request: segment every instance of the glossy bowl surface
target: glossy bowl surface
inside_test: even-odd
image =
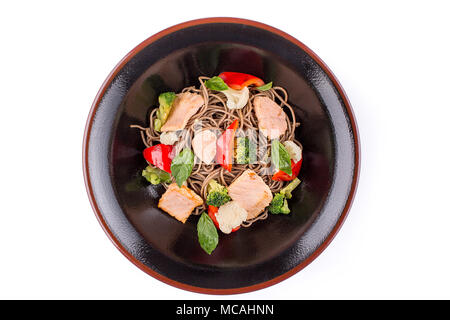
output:
[[[356,190],[359,167],[359,147],[356,123],[348,100],[342,88],[327,66],[305,45],[282,31],[258,22],[232,18],[209,18],[182,23],[167,29],[149,38],[136,47],[118,64],[107,78],[96,97],[87,121],[83,146],[83,163],[86,186],[93,209],[102,227],[119,250],[132,262],[148,274],[175,287],[202,293],[225,294],[248,292],[269,286],[289,277],[306,266],[330,243],[346,217]],[[187,86],[198,85],[198,75],[213,76],[223,71],[236,71],[252,74],[285,88],[301,125],[295,135],[304,148],[302,169],[300,175],[302,183],[289,202],[292,213],[288,215],[270,215],[267,220],[258,222],[229,235],[220,234],[220,243],[212,255],[207,255],[198,245],[196,229],[197,216],[191,216],[184,225],[157,209],[157,202],[164,189],[148,185],[140,174],[146,164],[142,156],[143,145],[138,130],[130,128],[131,123],[148,126],[148,115],[151,107],[156,105],[159,93],[169,90],[177,92]]]

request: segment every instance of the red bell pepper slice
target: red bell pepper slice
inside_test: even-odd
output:
[[[234,139],[236,130],[239,126],[239,122],[236,118],[231,124],[225,131],[218,139],[216,145],[216,160],[218,164],[219,164],[227,170],[231,171],[233,159],[234,151]]]
[[[220,230],[218,221],[217,220],[216,215],[219,209],[218,207],[213,206],[209,205],[208,208],[208,215],[211,219],[216,227],[216,228]],[[235,232],[235,231],[239,230],[240,226],[235,227],[237,228],[233,228],[231,232]]]
[[[171,162],[175,155],[175,149],[173,145],[158,144],[147,148],[143,151],[143,155],[146,160],[150,163],[158,168],[167,172],[171,174]]]
[[[292,175],[288,175],[288,174],[280,170],[273,175],[272,180],[279,181],[291,181],[295,179],[298,175],[301,167],[303,158],[296,162],[294,162],[291,158],[291,161]]]
[[[264,81],[261,79],[252,75],[243,73],[235,72],[222,72],[219,76],[229,87],[236,90],[240,90],[246,87],[251,85],[260,86],[264,85]]]
[[[218,207],[217,207],[210,205],[208,207],[208,214],[211,219],[216,227],[218,229],[219,229],[219,225],[218,222],[216,218],[216,214],[218,211]]]

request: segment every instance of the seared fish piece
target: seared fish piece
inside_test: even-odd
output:
[[[247,220],[257,217],[270,203],[273,197],[270,189],[260,176],[253,171],[249,169],[241,174],[228,188],[228,192],[231,198],[247,211]]]
[[[203,204],[203,199],[199,196],[192,190],[183,185],[180,189],[176,183],[171,183],[165,193],[162,195],[157,206],[175,218],[183,223],[185,223],[187,219],[190,215],[194,209],[194,208]]]
[[[187,92],[178,94],[171,108],[170,113],[166,122],[161,128],[161,132],[174,131],[184,129],[184,128],[189,120],[199,109],[204,103],[204,99],[201,95],[194,93]]]
[[[280,137],[287,129],[287,117],[285,113],[281,107],[274,101],[267,97],[258,96],[255,97],[253,102],[255,113],[257,117],[259,130],[267,137],[270,139],[275,139]]]

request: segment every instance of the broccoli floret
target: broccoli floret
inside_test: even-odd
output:
[[[256,160],[256,148],[254,143],[247,137],[239,137],[238,139],[237,137],[236,154],[236,162],[239,164],[247,164],[254,163]]]
[[[280,193],[276,193],[273,198],[269,206],[269,211],[274,214],[278,214],[280,213],[285,214],[289,214],[290,212],[287,201],[284,195]]]
[[[207,204],[212,206],[219,207],[224,204],[230,201],[231,197],[228,195],[228,191],[226,187],[219,184],[216,180],[212,179],[209,183],[207,189],[208,193],[206,201]]]
[[[154,185],[161,184],[159,183],[166,182],[170,182],[171,180],[170,174],[158,168],[153,167],[151,166],[147,166],[142,172],[142,176],[146,178],[147,181]]]
[[[290,210],[288,206],[287,199],[291,199],[292,197],[292,191],[299,185],[301,181],[297,178],[296,178],[290,182],[287,186],[280,190],[280,192],[275,194],[269,206],[269,211],[274,214],[280,214],[278,213],[286,214],[290,213]]]
[[[280,194],[283,194],[287,199],[291,199],[292,197],[292,191],[302,182],[297,178],[296,178],[290,182],[287,186],[280,190]]]

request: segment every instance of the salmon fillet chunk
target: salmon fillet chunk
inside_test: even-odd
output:
[[[186,125],[189,120],[199,109],[204,103],[204,99],[201,95],[194,93],[187,92],[178,94],[174,101],[172,106],[167,120],[161,128],[161,132],[174,131],[184,129]]]
[[[270,203],[273,197],[270,189],[260,176],[253,171],[249,169],[241,174],[228,188],[228,192],[231,198],[242,206],[247,212],[247,220],[257,217]]]
[[[257,96],[253,101],[255,113],[258,120],[258,125],[259,129],[264,135],[270,139],[274,139],[278,138],[286,132],[287,128],[287,117],[285,113],[281,107],[274,101],[267,97]]]
[[[190,215],[194,209],[194,208],[203,204],[203,199],[199,196],[192,190],[183,185],[180,189],[176,183],[171,183],[165,193],[162,195],[157,206],[175,218],[183,223],[185,223],[187,219]]]

